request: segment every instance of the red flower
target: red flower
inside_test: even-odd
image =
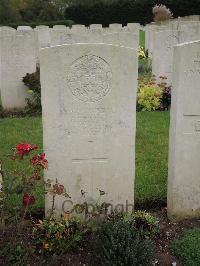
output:
[[[62,195],[65,191],[65,189],[63,185],[59,184],[55,184],[53,187],[53,189],[54,193],[58,195]]]
[[[27,206],[30,205],[34,204],[35,202],[35,197],[34,196],[27,193],[25,193],[23,197],[23,205]]]
[[[40,166],[45,169],[48,169],[48,162],[45,158],[45,153],[40,154],[42,155],[37,155],[33,157],[32,156],[31,162],[34,166],[36,165]]]
[[[36,148],[38,147],[34,144],[35,145],[32,145],[28,143],[20,143],[22,144],[18,144],[16,147],[16,152],[20,157],[20,159],[23,159],[24,156],[27,155],[25,156],[29,155],[30,151],[38,149]]]

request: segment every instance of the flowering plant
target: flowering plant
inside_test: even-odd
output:
[[[83,229],[81,223],[77,220],[75,218],[71,218],[70,215],[65,214],[58,220],[54,218],[41,220],[34,226],[32,235],[35,243],[37,252],[45,255],[48,254],[59,254],[67,250],[72,250],[78,247],[82,239],[83,235]]]
[[[138,90],[137,99],[138,109],[144,111],[154,111],[159,109],[161,102],[162,97],[163,89],[155,83],[155,78],[153,77],[149,79],[150,80],[144,78],[139,80],[139,86]]]
[[[141,45],[138,52],[139,59],[143,59],[146,58],[145,50]]]
[[[31,154],[38,149],[37,145],[28,143],[18,143],[13,149],[13,153],[8,157],[12,160],[16,167],[21,163],[24,165],[25,162],[27,166],[27,174],[24,173],[24,166],[22,171],[15,170],[11,173],[7,173],[3,168],[3,163],[0,163],[0,176],[1,174],[0,183],[0,225],[4,227],[6,223],[12,216],[12,212],[15,212],[15,220],[19,221],[20,216],[24,218],[28,210],[28,207],[35,204],[37,200],[35,196],[35,188],[38,181],[42,180],[43,170],[48,168],[48,162],[46,158],[44,153],[35,155]],[[12,195],[19,195],[21,198],[21,205],[13,208],[13,210],[10,210],[10,215],[8,212],[6,206],[6,202]]]
[[[153,111],[158,110],[162,111],[167,110],[170,108],[171,102],[171,87],[168,86],[166,81],[166,77],[162,76],[161,76],[156,80],[155,76],[151,76],[153,77],[143,77],[139,79],[138,91],[137,96],[137,110],[140,111]]]

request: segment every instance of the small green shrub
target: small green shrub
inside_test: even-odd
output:
[[[40,69],[41,68],[37,67],[36,72],[31,74],[27,73],[25,77],[23,79],[24,84],[27,86],[28,90],[28,93],[32,96],[28,99],[27,100],[27,112],[30,113],[41,113],[42,108],[41,103],[41,93],[40,74]]]
[[[151,68],[151,64],[148,58],[148,51],[145,51],[145,57],[147,58],[142,58],[140,59],[139,57],[139,63],[138,68],[139,76],[148,75],[150,76],[152,71]]]
[[[135,229],[132,222],[129,222],[122,219],[118,219],[120,220],[114,222],[110,221],[104,222],[97,230],[94,235],[94,245],[97,250],[97,252],[101,255],[104,265],[121,265],[125,266],[134,265],[150,265],[153,254],[154,248],[153,242],[149,239],[146,239],[140,231]]]
[[[181,239],[176,240],[171,243],[171,248],[174,253],[177,257],[181,259],[185,266],[199,266],[200,264],[200,229],[193,229],[188,231],[180,238]]]
[[[141,232],[145,238],[154,238],[157,234],[159,231],[159,221],[155,217],[148,213],[144,211],[135,211],[137,212],[125,214],[123,219],[126,222],[132,223],[132,227],[133,227]]]
[[[162,100],[163,88],[159,86],[155,83],[155,81],[154,77],[149,78],[151,79],[145,78],[141,78],[139,81],[138,93],[137,96],[138,110],[147,111],[153,111],[158,110],[161,104]]]
[[[12,245],[12,243],[7,244],[1,251],[0,249],[0,256],[3,260],[6,266],[7,265],[26,265],[27,260],[28,256],[27,252],[26,251],[23,247],[19,245],[15,246]]]

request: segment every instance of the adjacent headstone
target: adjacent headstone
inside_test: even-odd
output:
[[[174,65],[173,82],[172,99],[171,114],[170,137],[169,162],[168,191],[168,205],[167,209],[169,218],[176,220],[184,219],[188,217],[200,217],[200,103],[200,91],[199,87],[200,81],[200,41],[182,44],[175,47],[174,54]]]
[[[53,29],[60,30],[67,30],[67,29],[66,25],[55,25],[54,24]]]
[[[73,39],[71,42],[71,34],[70,36],[67,32],[66,26],[65,28],[54,28],[50,30],[50,34],[51,42],[50,41],[51,46],[61,45],[62,44],[69,43],[73,43]]]
[[[88,32],[87,36],[86,34],[86,43],[103,43],[103,38],[102,29],[91,29]]]
[[[200,23],[193,23],[191,22],[186,24],[184,23],[179,25],[179,30],[183,32],[184,33],[181,42],[189,42],[193,41],[200,40]]]
[[[76,24],[78,25],[72,25],[71,32],[75,34],[83,34],[87,33],[88,29],[84,26],[86,25],[80,25]]]
[[[110,44],[123,46],[125,47],[129,47],[134,49],[138,49],[139,45],[139,34],[135,34],[128,32],[118,32],[120,33],[115,33],[105,34],[104,37],[104,43]]]
[[[22,31],[31,30],[33,29],[29,26],[18,26],[17,29],[18,31]]]
[[[126,27],[128,31],[132,32],[136,34],[139,32],[140,28],[140,24],[138,23],[128,23]]]
[[[109,25],[109,29],[115,32],[121,31],[122,29],[122,24],[114,23]]]
[[[28,96],[26,92],[27,90],[21,79],[28,73],[32,73],[36,71],[36,51],[34,35],[31,31],[28,31],[24,34],[11,28],[7,29],[0,30],[0,57],[1,61],[0,72],[0,82],[1,96],[2,106],[5,108],[20,108],[26,106],[26,99]]]
[[[148,33],[147,35],[148,41],[147,39],[148,54],[151,59],[153,58],[153,53],[155,46],[154,48],[155,40],[155,34],[162,31],[166,31],[170,29],[166,26],[151,25],[148,29]]]
[[[102,24],[91,24],[90,27],[90,29],[102,29]]]
[[[136,101],[138,62],[137,51],[124,47],[102,44],[76,44],[59,46],[43,49],[40,54],[43,116],[44,140],[44,148],[49,161],[49,168],[45,175],[46,179],[56,179],[65,186],[73,204],[86,202],[92,204],[105,202],[121,208],[134,203],[135,141],[136,107]],[[68,210],[64,202],[65,198],[57,197],[55,204],[55,208],[58,214]],[[47,196],[46,201],[47,214],[53,200]]]
[[[47,26],[40,25],[42,26],[37,26],[35,29],[36,33],[37,31],[38,39],[38,47],[39,49],[49,47],[51,43],[50,28]]]
[[[154,34],[154,46],[152,60],[152,72],[156,77],[158,80],[160,76],[164,76],[168,79],[167,80],[168,85],[171,85],[172,81],[173,61],[173,47],[178,44],[179,44],[179,36],[180,32],[176,31],[170,31],[172,30],[168,31],[164,31],[158,32]]]

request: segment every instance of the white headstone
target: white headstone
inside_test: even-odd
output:
[[[85,33],[85,39],[86,41],[84,42],[89,43],[103,43],[103,38],[102,29],[90,29],[86,35]]]
[[[72,25],[71,32],[77,34],[83,34],[87,33],[88,29],[84,26],[86,25],[80,25],[76,24],[78,25]]]
[[[170,29],[166,26],[162,26],[152,25],[149,27],[148,28],[148,35],[147,33],[148,41],[147,39],[148,47],[148,54],[151,59],[153,57],[153,53],[155,46],[154,48],[155,40],[155,34],[162,31],[166,31]]]
[[[35,29],[36,33],[37,31],[38,39],[38,45],[39,49],[49,47],[51,42],[50,32],[50,28],[47,26],[46,26],[40,25],[42,26],[37,26]]]
[[[123,46],[125,47],[129,47],[134,49],[138,49],[139,45],[139,36],[138,34],[134,34],[129,32],[118,32],[120,33],[115,33],[105,34],[104,37],[104,43],[110,44]]]
[[[28,73],[32,73],[36,71],[36,47],[34,34],[32,34],[32,31],[27,31],[25,35],[22,32],[13,30],[13,29],[9,30],[5,29],[6,30],[0,30],[0,54],[1,60],[0,73],[1,71],[0,80],[1,96],[2,106],[5,108],[20,108],[26,106],[26,98],[28,97],[27,90],[21,79]]]
[[[152,60],[152,73],[156,76],[157,80],[160,76],[164,76],[167,77],[167,81],[168,85],[171,85],[172,81],[173,61],[173,47],[178,44],[180,43],[179,36],[180,32],[176,31],[170,31],[164,31],[158,32],[154,34],[154,46]]]
[[[138,62],[137,51],[128,48],[103,44],[77,44],[73,45],[65,45],[43,49],[40,54],[41,64],[41,75],[44,135],[44,148],[49,161],[49,168],[45,175],[46,179],[56,179],[65,186],[73,204],[85,202],[95,204],[100,197],[100,190],[105,192],[99,203],[105,202],[113,205],[122,204],[126,209],[126,201],[132,205],[134,201],[135,145],[136,101]],[[63,211],[64,198],[58,198],[54,206],[59,214]],[[46,211],[51,207],[51,199],[47,197],[46,202]],[[81,196],[81,191],[85,191],[85,197]]]
[[[122,30],[122,24],[114,23],[109,25],[109,30],[113,32],[117,32]]]
[[[173,80],[172,101],[171,114],[170,137],[169,162],[168,193],[168,216],[172,219],[177,220],[195,216],[199,218],[200,212],[200,91],[199,87],[200,81],[200,41],[197,42],[181,44],[175,47],[174,52],[174,67]]]
[[[54,24],[53,29],[62,30],[67,30],[67,29],[66,25],[55,25]]]
[[[185,24],[180,24],[179,26],[179,30],[183,32],[184,33],[181,42],[189,42],[193,41],[200,40],[200,23],[196,24],[195,22],[195,24],[190,22],[191,23]]]
[[[102,29],[102,24],[91,24],[90,27],[90,29]]]
[[[31,30],[33,29],[29,26],[18,26],[17,29],[17,31],[22,31]]]
[[[137,34],[138,33],[140,28],[140,24],[138,23],[128,23],[127,26],[127,30],[133,32]]]
[[[60,44],[68,43],[70,38],[70,40],[71,40],[70,36],[72,35],[68,35],[66,27],[64,29],[60,29],[54,28],[50,30],[51,44],[51,46],[62,45]]]

